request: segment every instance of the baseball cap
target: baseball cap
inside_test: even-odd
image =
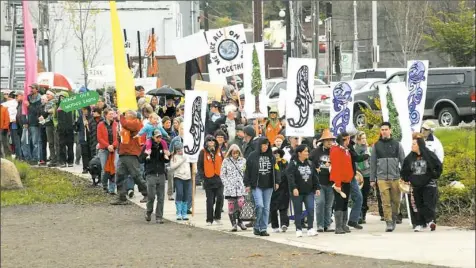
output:
[[[9,98],[15,98],[17,95],[15,91],[11,91],[8,95]]]
[[[162,132],[161,134],[160,130],[156,129],[157,130],[154,130],[153,136],[156,137],[160,137],[158,136],[162,137]]]
[[[220,108],[219,107],[221,106],[219,102],[217,101],[212,101],[211,106],[212,107]]]

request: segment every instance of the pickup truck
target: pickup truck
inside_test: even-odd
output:
[[[475,67],[454,67],[450,68],[430,68],[428,72],[428,80],[425,107],[423,119],[437,119],[441,126],[456,126],[462,121],[469,123],[474,120],[475,114],[475,84],[476,74]],[[378,110],[373,100],[378,96],[378,90],[375,86],[372,90],[356,94],[354,98],[354,122],[357,127],[362,127],[366,125],[365,116],[361,111],[360,107],[366,107],[376,111]],[[392,83],[406,82],[406,71],[398,72],[389,77],[384,83],[378,86],[385,86]]]

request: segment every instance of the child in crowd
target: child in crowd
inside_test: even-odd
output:
[[[149,117],[149,121],[145,123],[141,130],[138,133],[136,137],[139,137],[146,133],[146,148],[145,152],[147,155],[147,159],[150,159],[150,157],[152,146],[152,138],[154,131],[154,130],[158,129],[161,133],[163,136],[167,137],[168,135],[167,133],[161,125],[159,125],[159,117],[156,113],[152,113]],[[166,141],[162,139],[161,142],[162,146],[166,152],[168,148]],[[168,156],[166,156],[167,161],[168,160]]]

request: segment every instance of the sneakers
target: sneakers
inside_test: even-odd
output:
[[[71,164],[66,165],[69,167],[71,167],[75,166],[71,163]]]
[[[151,220],[151,213],[147,212],[145,214],[145,220],[148,222],[152,221]]]
[[[272,231],[274,233],[280,233],[280,229],[278,228],[273,228]]]
[[[116,199],[116,200],[111,202],[110,204],[113,205],[126,205],[128,204],[127,200]]]
[[[414,232],[421,232],[422,230],[422,226],[421,225],[417,225],[414,229]]]
[[[349,226],[359,230],[363,229],[363,227],[356,222],[349,221],[347,224]]]
[[[260,236],[260,232],[257,230],[253,228],[253,234],[257,236]]]
[[[392,221],[387,221],[386,223],[386,227],[385,232],[392,232],[394,230],[394,226]]]
[[[287,231],[288,227],[285,225],[284,224],[281,228],[283,233]]]
[[[147,196],[143,196],[143,197],[140,201],[140,203],[146,203],[147,201]]]
[[[262,233],[261,231],[259,235],[262,236],[270,236],[266,231],[262,231]]]
[[[436,222],[435,224],[432,220],[428,225],[429,226],[431,231],[435,231],[436,229]]]
[[[312,228],[310,229],[308,229],[307,235],[311,237],[314,236],[318,235],[317,234],[316,231]]]
[[[326,229],[321,226],[318,226],[317,228],[317,232],[324,232],[325,230]]]
[[[159,224],[164,224],[164,220],[162,218],[158,218],[157,220],[156,218],[156,223]]]
[[[52,162],[48,163],[48,165],[46,166],[51,167],[57,167],[58,166],[57,163],[50,163]]]
[[[297,230],[296,233],[296,237],[298,238],[302,237],[302,231],[301,230]]]
[[[232,226],[231,232],[237,232],[238,228],[238,227],[236,224]]]
[[[68,165],[64,163],[59,166],[62,168],[66,168],[67,166]]]
[[[222,225],[221,220],[215,220],[215,224],[218,225]]]
[[[207,222],[206,226],[207,225],[208,226],[212,226],[212,222]]]
[[[239,220],[238,225],[240,228],[240,229],[244,231],[248,229],[247,228],[243,222],[241,220],[240,222]]]
[[[131,197],[131,200],[134,196],[134,191],[132,190],[128,190],[127,194],[130,199]]]

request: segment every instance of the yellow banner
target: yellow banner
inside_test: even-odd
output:
[[[110,1],[111,24],[112,30],[113,51],[114,57],[115,68],[117,100],[118,109],[122,112],[129,110],[138,110],[135,95],[134,79],[131,71],[126,64],[124,43],[115,1]]]
[[[223,85],[219,84],[216,84],[204,81],[198,80],[196,80],[194,86],[194,90],[203,91],[209,92],[208,93],[208,103],[210,103],[213,101],[220,101],[221,99],[222,94],[223,90]]]

